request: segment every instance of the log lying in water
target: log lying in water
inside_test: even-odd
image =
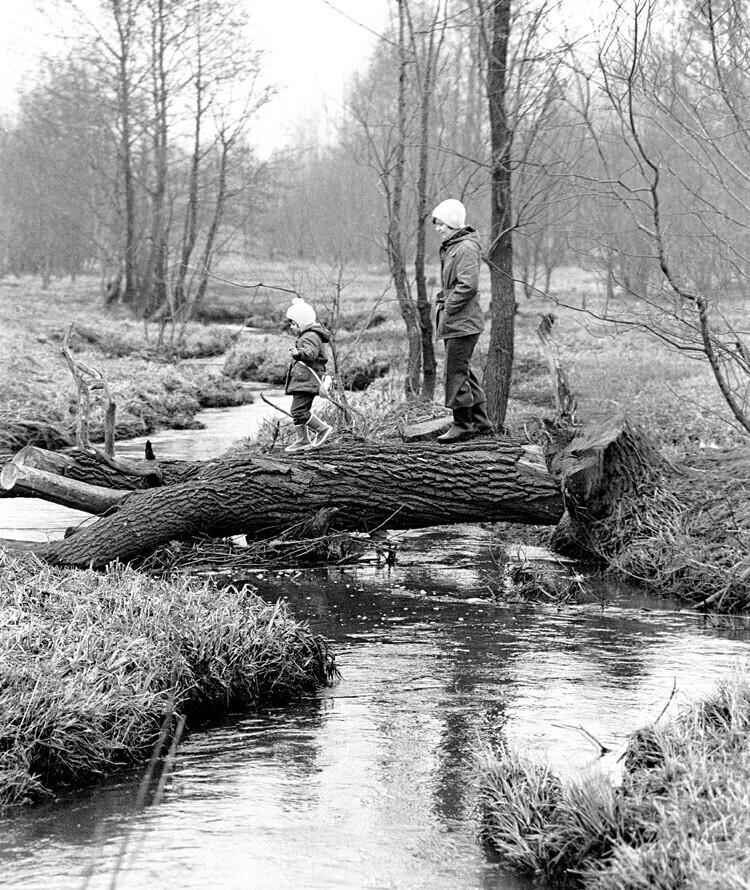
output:
[[[64,506],[98,515],[104,514],[119,504],[129,491],[102,487],[85,483],[49,472],[9,462],[4,466],[0,475],[0,488],[6,492],[13,492],[16,496],[29,497],[39,496],[48,501]]]
[[[537,525],[557,525],[553,538],[554,548],[575,555],[597,553],[596,528],[622,498],[651,483],[662,465],[658,453],[628,420],[619,416],[569,434],[546,466],[540,448],[488,437],[450,447],[430,442],[376,444],[338,441],[294,457],[251,455],[203,462],[157,462],[159,487],[141,488],[156,481],[139,474],[128,476],[109,467],[103,477],[99,464],[88,466],[90,456],[72,451],[60,462],[57,455],[34,478],[34,495],[62,502],[64,488],[44,478],[54,474],[56,464],[66,483],[87,475],[105,483],[98,487],[82,483],[66,503],[102,516],[66,539],[34,547],[38,553],[54,564],[101,567],[115,560],[126,561],[145,555],[164,543],[203,535],[218,537],[239,534],[260,537],[311,522],[324,511],[334,531],[415,528],[466,522],[514,522]],[[7,473],[7,484],[27,484],[17,470]],[[45,465],[45,457],[35,455],[32,462]],[[113,484],[118,490],[102,491]]]
[[[99,487],[127,491],[142,489],[183,481],[198,472],[199,464],[180,461],[137,461],[106,458],[99,452],[91,452],[75,448],[60,452],[49,451],[35,446],[26,446],[13,456],[11,463],[17,467],[34,470]],[[36,474],[34,491],[29,491],[24,485],[24,480],[20,475],[16,485],[0,489],[0,496],[46,497],[43,477]],[[47,499],[66,506],[82,509],[78,504],[80,495],[75,487],[71,487],[73,502],[68,503],[65,497],[65,486],[58,486],[55,496]],[[5,479],[10,480],[13,475],[7,474]],[[99,512],[93,509],[88,512]]]
[[[122,494],[116,510],[65,539],[39,546],[36,551],[53,564],[101,567],[115,560],[127,561],[150,552],[163,543],[203,535],[219,537],[243,533],[254,537],[273,533],[313,519],[321,509],[336,508],[331,525],[335,530],[371,531],[377,528],[404,529],[465,522],[500,521],[553,525],[562,517],[563,505],[557,482],[548,472],[539,448],[488,438],[457,446],[430,444],[329,444],[323,449],[294,456],[252,456],[212,461],[192,466],[193,477],[181,483]]]

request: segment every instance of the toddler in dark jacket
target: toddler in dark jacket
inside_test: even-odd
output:
[[[327,362],[327,353],[325,345],[331,338],[331,333],[322,325],[318,323],[314,308],[300,297],[294,299],[286,314],[296,339],[294,347],[289,350],[292,358],[286,377],[285,393],[292,395],[291,413],[294,425],[295,439],[284,451],[294,453],[322,445],[332,433],[332,427],[311,412],[313,400],[319,393]]]

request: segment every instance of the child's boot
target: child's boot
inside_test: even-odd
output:
[[[329,425],[313,414],[308,422],[311,430],[315,433],[315,437],[311,447],[317,447],[322,445],[330,436],[333,430],[333,427]]]
[[[294,428],[296,436],[295,441],[285,448],[285,452],[289,453],[293,453],[310,449],[314,445],[309,438],[307,424],[295,424]]]

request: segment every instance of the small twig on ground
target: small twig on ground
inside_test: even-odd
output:
[[[271,407],[280,412],[291,418],[293,417],[290,412],[271,401],[261,391],[260,396],[262,401],[263,401]]]
[[[575,726],[568,724],[552,724],[559,728],[566,728],[573,729],[581,734],[592,742],[599,750],[599,756],[603,756],[611,751],[611,749],[605,746],[594,736],[583,727],[581,725]]]
[[[677,692],[677,688],[676,677],[673,681],[673,686],[668,699],[662,710],[654,722],[656,725],[665,713],[670,705]]]

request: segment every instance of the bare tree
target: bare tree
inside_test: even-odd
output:
[[[168,274],[168,238],[169,128],[170,80],[168,76],[168,55],[172,49],[173,37],[170,33],[169,20],[175,16],[168,0],[148,0],[148,9],[150,20],[150,56],[151,94],[153,113],[151,132],[153,160],[153,184],[150,189],[151,215],[150,253],[146,261],[142,284],[142,302],[144,315],[148,315],[167,300]]]
[[[405,230],[406,210],[404,204],[407,169],[407,142],[413,129],[415,114],[409,91],[408,72],[411,61],[407,33],[407,0],[397,0],[396,40],[380,46],[365,89],[356,90],[349,105],[351,112],[361,128],[368,162],[377,172],[386,213],[385,248],[399,306],[405,325],[408,344],[408,361],[404,387],[407,399],[419,396],[422,361],[420,320],[412,295],[407,270],[407,244]],[[388,74],[394,74],[391,50],[395,50],[396,70],[395,110],[390,89],[381,95],[378,103],[373,103],[370,90],[379,70]]]
[[[7,178],[0,185],[4,206],[14,206],[27,227],[37,215],[35,249],[47,258],[33,265],[46,281],[53,269],[61,267],[54,241],[69,244],[70,264],[76,268],[71,226],[51,225],[51,206],[69,200],[69,213],[83,241],[105,269],[107,299],[124,301],[138,316],[183,324],[204,296],[209,269],[222,243],[221,228],[227,206],[254,177],[242,165],[253,166],[256,160],[248,147],[250,121],[272,93],[262,80],[261,56],[248,41],[246,23],[231,0],[101,0],[95,4],[58,0],[72,15],[75,62],[57,63],[54,77],[45,77],[35,92],[28,91],[25,116],[11,130],[5,147],[6,161],[18,149],[18,162],[23,167],[22,144],[32,139],[38,161],[35,179],[39,187],[38,199],[21,208],[19,189]],[[44,211],[44,226],[39,225],[39,212]],[[79,211],[85,199],[88,213]]]
[[[513,229],[511,181],[513,139],[513,129],[507,115],[506,96],[508,89],[508,57],[511,22],[511,0],[493,0],[487,4],[482,0],[476,0],[487,58],[487,95],[489,106],[491,149],[491,215],[490,244],[487,254],[491,277],[492,304],[489,355],[485,376],[489,415],[498,428],[503,428],[508,403],[514,348],[515,294],[514,286],[512,233]]]
[[[136,220],[136,188],[133,155],[134,133],[133,110],[136,82],[135,59],[138,19],[143,0],[105,0],[113,20],[115,33],[114,40],[105,42],[106,51],[114,58],[116,74],[116,90],[120,141],[119,145],[124,204],[124,226],[122,250],[122,269],[124,278],[122,296],[125,303],[134,305],[138,294],[137,267],[138,234]]]
[[[48,65],[40,74],[39,81],[21,97],[19,113],[14,123],[8,122],[0,148],[0,202],[4,216],[4,271],[41,275],[44,287],[54,275],[76,275],[90,270],[97,261],[106,260],[113,235],[105,196],[112,182],[105,173],[115,162],[114,146],[103,123],[107,111],[96,82],[77,61],[63,60]]]
[[[409,349],[407,371],[405,378],[405,391],[408,399],[418,396],[420,389],[421,359],[421,338],[418,317],[408,281],[403,230],[403,198],[406,169],[407,112],[407,77],[408,57],[406,32],[407,0],[397,0],[398,16],[398,76],[396,138],[393,148],[393,164],[391,169],[384,171],[381,180],[384,192],[387,196],[388,214],[388,227],[386,240],[389,263],[402,316],[405,324]]]
[[[744,308],[736,302],[745,298],[750,268],[747,238],[750,222],[750,128],[748,124],[750,72],[750,25],[746,5],[728,0],[710,0],[686,4],[683,23],[665,38],[658,28],[657,5],[650,0],[635,0],[618,8],[620,14],[598,56],[599,87],[606,106],[594,102],[582,105],[591,137],[598,150],[599,168],[580,178],[591,186],[591,195],[606,206],[616,206],[628,219],[637,241],[611,240],[634,265],[643,264],[653,272],[627,288],[628,312],[615,318],[621,324],[641,327],[675,348],[708,360],[719,389],[736,422],[750,433],[750,360]]]
[[[431,305],[427,291],[427,277],[425,271],[425,253],[427,228],[430,222],[428,203],[430,196],[430,167],[434,151],[430,151],[431,115],[434,104],[434,88],[438,65],[448,23],[447,0],[444,5],[438,0],[432,17],[416,28],[408,4],[406,10],[419,104],[418,165],[416,188],[416,213],[417,221],[415,263],[415,284],[417,292],[417,308],[421,334],[422,398],[430,402],[434,398],[436,383],[436,364]]]

